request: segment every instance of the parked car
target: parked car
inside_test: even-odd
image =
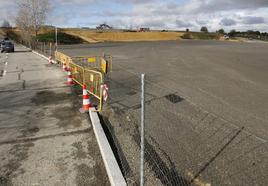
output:
[[[1,53],[6,52],[14,52],[15,51],[14,46],[14,44],[10,41],[5,40],[5,42],[4,40],[1,44]]]

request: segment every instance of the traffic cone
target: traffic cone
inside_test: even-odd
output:
[[[68,70],[66,64],[67,63],[63,63],[63,71],[67,72]]]
[[[72,77],[72,75],[71,70],[68,70],[67,83],[68,86],[73,86],[74,84]]]
[[[49,64],[52,64],[52,57],[50,55],[48,59]]]
[[[80,112],[85,113],[86,111],[90,111],[89,110],[92,106],[90,102],[90,100],[86,87],[86,85],[83,85],[83,106],[80,110]]]

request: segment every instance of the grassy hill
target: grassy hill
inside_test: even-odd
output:
[[[216,33],[189,32],[177,32],[173,31],[167,32],[156,31],[146,32],[129,32],[121,30],[111,30],[103,32],[97,32],[97,30],[93,29],[66,28],[57,29],[59,34],[58,38],[62,44],[82,43],[85,42],[93,43],[102,42],[121,42],[144,41],[156,41],[171,40],[190,39],[213,40],[224,40],[222,36]],[[55,35],[55,29],[51,28],[43,27],[39,32],[39,36],[37,37],[39,41],[48,42],[53,42]],[[19,29],[13,29],[13,34],[19,36],[21,35]],[[1,35],[1,29],[0,32]]]
[[[92,43],[99,42],[112,41],[110,42],[123,41],[121,42],[128,41],[152,41],[171,40],[176,40],[180,39],[183,34],[184,33],[178,32],[118,32],[120,31],[108,32],[99,33],[97,32],[92,30],[74,29],[63,29],[62,31],[68,34],[75,36],[77,36],[86,41]]]

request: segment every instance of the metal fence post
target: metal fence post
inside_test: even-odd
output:
[[[56,26],[55,31],[55,40],[56,50],[57,52],[58,46],[58,28]]]
[[[145,89],[144,82],[145,74],[142,74],[141,77],[141,130],[140,128],[141,141],[140,145],[141,149],[140,166],[140,186],[143,186],[144,184],[144,129],[145,113]]]

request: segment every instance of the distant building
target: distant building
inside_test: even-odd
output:
[[[101,24],[95,28],[98,30],[107,30],[112,29],[112,27],[106,24]]]
[[[141,28],[140,27],[139,32],[149,32],[150,30],[150,28]]]

